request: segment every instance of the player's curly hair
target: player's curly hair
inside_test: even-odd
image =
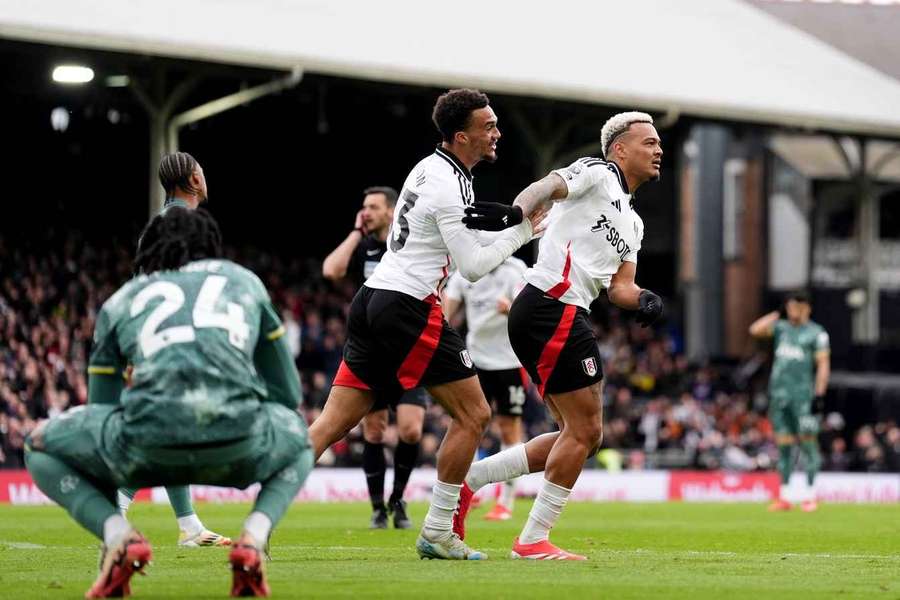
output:
[[[222,236],[218,225],[210,213],[203,209],[191,210],[179,207],[172,207],[165,212],[154,217],[147,225],[141,235],[135,261],[134,270],[136,274],[148,274],[156,271],[176,269],[192,261],[222,256]]]
[[[164,189],[167,197],[173,196],[177,187],[188,193],[196,194],[201,191],[192,186],[190,182],[191,176],[198,165],[197,160],[186,152],[177,152],[163,156],[161,160],[158,171],[158,176],[160,183]]]
[[[456,132],[465,130],[469,122],[472,111],[487,107],[489,103],[489,99],[487,95],[475,89],[453,89],[439,96],[434,107],[432,117],[434,123],[445,142],[451,142]]]

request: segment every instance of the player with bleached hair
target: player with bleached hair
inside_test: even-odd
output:
[[[512,558],[555,560],[583,560],[587,558],[560,549],[549,541],[549,532],[558,519],[587,458],[598,450],[602,437],[602,371],[598,346],[588,317],[590,305],[605,288],[611,302],[624,309],[638,312],[637,321],[647,327],[662,315],[662,300],[654,293],[635,284],[637,256],[643,237],[643,222],[635,210],[633,194],[643,183],[659,179],[662,149],[650,115],[630,111],[612,116],[602,128],[601,143],[605,160],[581,157],[565,169],[558,169],[521,191],[512,206],[479,202],[467,210],[467,226],[496,231],[554,203],[535,266],[524,274],[527,284],[514,301],[509,313],[509,337],[514,351],[541,392],[561,431],[545,434],[473,464],[465,480],[453,529],[463,539],[465,519],[473,493],[488,483],[506,481],[530,472],[544,471],[544,480],[523,530],[513,543]]]

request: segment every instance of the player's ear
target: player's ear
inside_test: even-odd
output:
[[[469,141],[467,134],[463,131],[459,131],[454,134],[454,142],[462,145],[466,145]]]

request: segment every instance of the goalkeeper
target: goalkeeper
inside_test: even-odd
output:
[[[89,599],[129,595],[131,575],[142,570],[152,557],[148,541],[116,510],[116,488],[196,483],[244,488],[255,482],[263,482],[257,500],[230,555],[233,577],[232,595],[268,596],[261,554],[273,526],[279,521],[301,487],[313,465],[305,423],[295,409],[301,397],[299,377],[283,337],[284,330],[261,281],[249,271],[227,260],[213,260],[221,255],[221,234],[210,214],[176,207],[148,223],[136,261],[142,274],[124,285],[103,306],[97,318],[89,372],[89,403],[42,423],[26,441],[26,465],[39,488],[103,543],[100,574],[86,595]],[[133,365],[130,387],[123,391],[125,365]]]

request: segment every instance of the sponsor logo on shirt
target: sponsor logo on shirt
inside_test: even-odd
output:
[[[776,350],[775,354],[777,358],[793,360],[804,360],[806,355],[802,347],[787,343],[781,343]]]
[[[596,223],[590,230],[595,233],[607,231],[606,239],[611,245],[619,257],[621,262],[631,251],[630,246],[625,242],[624,237],[620,235],[615,226],[612,225],[610,219],[605,215],[601,215],[600,219],[598,219]]]

